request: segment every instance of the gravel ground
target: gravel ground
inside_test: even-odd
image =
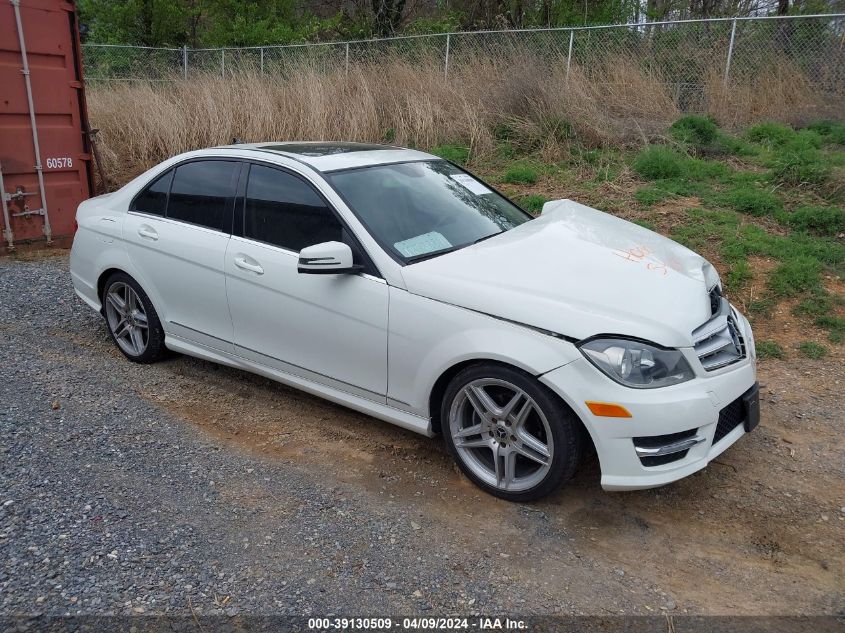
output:
[[[150,367],[129,364],[110,343],[102,319],[72,294],[65,255],[0,263],[0,613],[99,614],[404,614],[495,613],[550,614],[748,613],[831,614],[844,610],[845,466],[842,459],[841,358],[809,366],[773,365],[762,377],[778,387],[764,392],[764,425],[700,474],[658,491],[612,495],[599,490],[597,465],[586,463],[570,486],[538,505],[506,504],[480,493],[456,472],[438,441],[422,438],[254,376],[181,356]]]

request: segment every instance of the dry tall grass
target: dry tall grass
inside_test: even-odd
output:
[[[192,149],[229,143],[234,137],[247,141],[299,139],[381,141],[427,148],[444,143],[463,143],[479,156],[493,149],[495,132],[506,125],[520,142],[549,156],[565,151],[572,138],[588,146],[640,142],[662,132],[679,115],[670,86],[657,72],[647,72],[628,58],[610,59],[587,68],[573,65],[567,81],[565,60],[522,56],[506,59],[474,58],[453,66],[446,81],[440,60],[384,59],[377,63],[350,67],[349,72],[302,66],[283,75],[261,75],[247,71],[225,79],[213,76],[156,84],[102,85],[91,88],[88,96],[92,124],[101,130],[100,144],[106,169],[112,185],[122,183],[169,156]],[[732,85],[728,93],[716,78],[706,83],[704,101],[719,120],[732,125],[765,118],[790,121],[820,107],[823,101],[792,68],[758,78],[745,86]]]

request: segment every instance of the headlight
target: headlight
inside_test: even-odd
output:
[[[580,350],[590,362],[615,381],[632,388],[657,388],[681,383],[694,378],[694,372],[680,351],[672,349],[665,349],[643,342],[612,338],[599,338],[586,341],[578,345]]]

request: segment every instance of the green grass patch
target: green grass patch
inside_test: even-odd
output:
[[[800,316],[807,316],[816,318],[829,315],[833,312],[837,304],[842,302],[843,300],[822,290],[802,299],[799,303],[794,306],[793,313]]]
[[[760,216],[772,215],[782,208],[782,202],[776,194],[766,190],[747,185],[743,185],[732,188],[713,197],[714,201],[721,205],[749,215]]]
[[[828,349],[822,345],[812,342],[806,341],[808,342],[802,342],[799,346],[799,350],[805,357],[813,359],[820,359],[824,357],[828,354]]]
[[[677,178],[685,174],[687,157],[667,147],[656,145],[645,148],[639,152],[634,159],[633,166],[635,171],[645,178],[652,180]]]
[[[776,215],[778,221],[800,231],[810,232],[821,235],[832,236],[845,232],[845,209],[837,207],[817,206],[800,206],[790,213],[783,212]]]
[[[770,287],[775,296],[782,297],[790,297],[798,295],[804,292],[817,291],[821,288],[820,276],[822,269],[822,264],[818,259],[807,256],[799,256],[782,263],[774,270],[770,278]]]
[[[752,279],[753,275],[747,260],[738,260],[732,264],[727,274],[726,282],[728,287],[733,290],[743,287],[748,282]]]
[[[527,211],[535,215],[540,213],[544,204],[547,202],[547,198],[541,195],[532,194],[523,196],[519,200],[520,206]]]
[[[646,206],[650,206],[659,202],[671,196],[672,194],[658,187],[648,186],[639,189],[635,192],[634,197],[638,202]]]
[[[723,162],[693,158],[687,160],[684,165],[684,174],[688,179],[700,181],[708,181],[731,182],[735,176],[734,170]]]
[[[465,165],[469,159],[470,149],[466,146],[455,144],[445,144],[434,147],[429,152],[444,159],[461,165]]]
[[[828,338],[831,342],[840,343],[845,339],[845,317],[827,314],[817,317],[814,322],[818,326],[828,330]]]
[[[797,132],[794,137],[785,144],[785,148],[792,150],[819,149],[823,146],[823,137],[814,131],[805,129]]]
[[[822,142],[826,144],[830,143],[835,144],[845,145],[845,123],[841,122],[825,121],[820,121],[808,125],[806,129],[815,132],[822,138]]]
[[[795,186],[806,184],[822,184],[828,180],[832,171],[829,162],[825,161],[823,156],[816,148],[804,148],[800,149],[788,149],[779,153],[770,161],[769,165],[772,169],[772,177],[777,181],[786,185]]]
[[[717,126],[715,122],[712,118],[698,115],[688,115],[680,118],[672,124],[669,129],[671,135],[678,141],[698,150],[701,151],[716,140],[718,132]]]
[[[783,124],[772,122],[764,122],[749,128],[746,135],[749,140],[773,147],[784,145],[795,137],[795,131],[790,127]]]
[[[760,147],[742,138],[730,135],[720,131],[712,145],[713,153],[741,156],[747,157],[760,155],[761,151]]]
[[[537,181],[539,174],[536,167],[527,163],[515,163],[508,168],[503,178],[504,182],[514,184],[533,184]]]
[[[772,358],[781,359],[785,357],[785,353],[782,347],[777,342],[768,340],[764,340],[760,341],[756,341],[756,349],[757,357],[762,360]]]

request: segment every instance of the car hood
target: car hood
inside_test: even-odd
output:
[[[402,271],[408,292],[581,340],[599,334],[614,334],[645,339],[671,348],[692,346],[692,331],[711,317],[708,289],[718,282],[718,275],[710,263],[694,252],[647,229],[570,200],[547,202],[540,217],[482,242],[453,252],[404,267]]]

